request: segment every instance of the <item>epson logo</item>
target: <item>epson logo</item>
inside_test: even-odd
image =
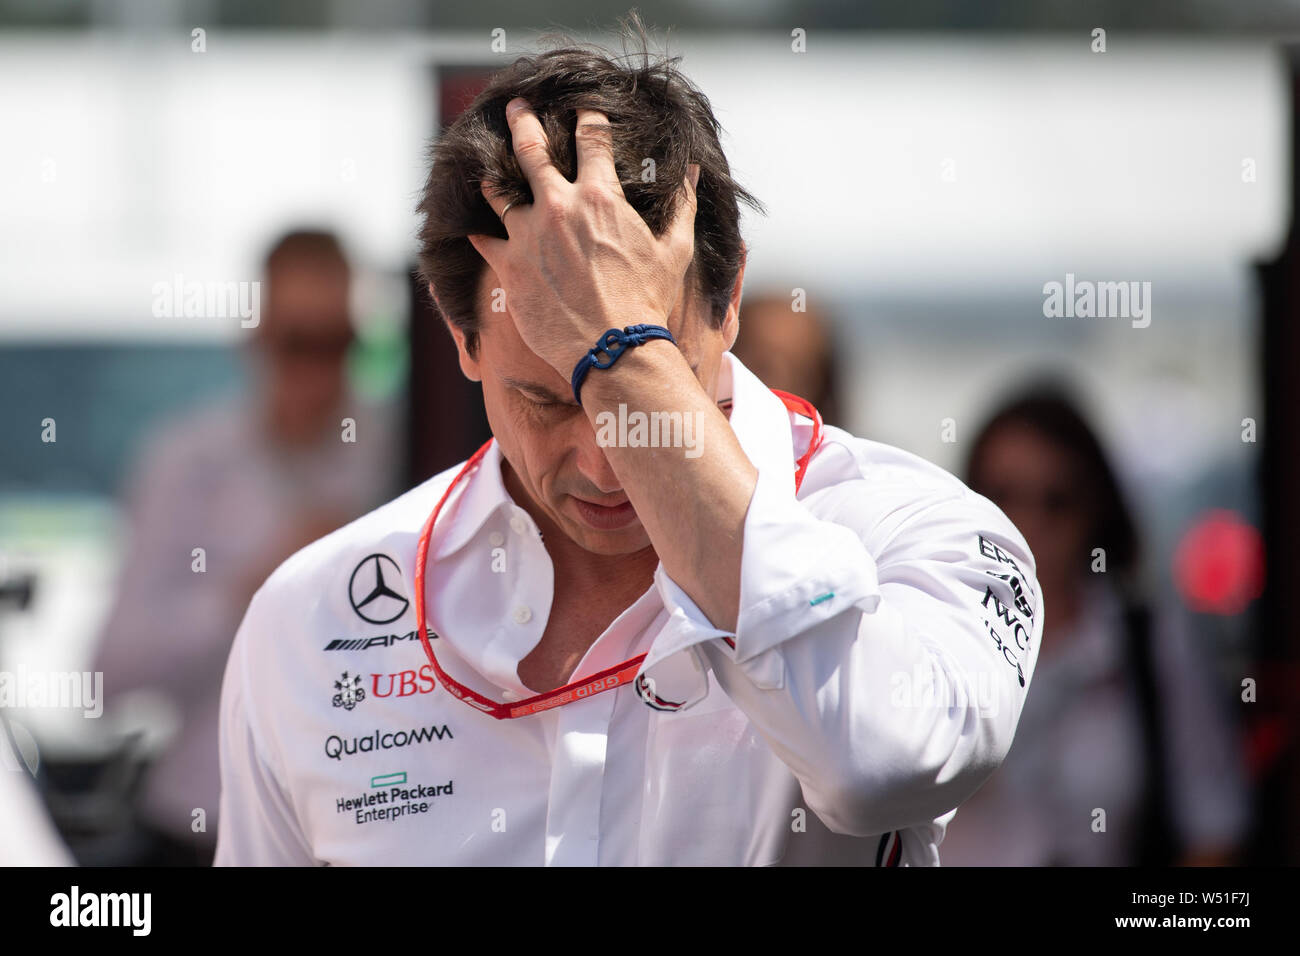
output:
[[[399,748],[414,744],[429,742],[435,739],[440,741],[445,737],[455,739],[446,724],[440,727],[432,726],[427,728],[385,733],[377,730],[371,735],[363,737],[342,738],[336,735],[329,736],[325,742],[325,754],[333,760],[341,760],[346,756],[369,752]]]

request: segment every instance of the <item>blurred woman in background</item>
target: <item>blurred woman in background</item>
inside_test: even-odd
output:
[[[1212,688],[1206,668],[1175,613],[1156,613],[1139,587],[1139,535],[1102,446],[1069,396],[1051,385],[1025,391],[998,410],[979,433],[970,452],[965,477],[970,487],[994,501],[1024,534],[1035,557],[1045,603],[1044,642],[1013,745],[1005,763],[957,813],[939,850],[943,865],[1150,865],[1231,863],[1247,829],[1248,803],[1236,734],[1224,711],[1233,687]]]

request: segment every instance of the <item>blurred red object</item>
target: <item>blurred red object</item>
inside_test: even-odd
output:
[[[1183,537],[1174,554],[1174,580],[1188,606],[1196,612],[1223,615],[1239,614],[1262,593],[1265,575],[1263,539],[1258,530],[1232,511],[1217,509],[1204,514]]]

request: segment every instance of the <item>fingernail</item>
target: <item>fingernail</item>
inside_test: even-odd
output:
[[[515,97],[507,103],[506,108],[507,117],[512,117],[521,110],[528,108],[528,103],[526,99],[522,97]]]
[[[697,164],[690,164],[688,167],[688,172],[693,188],[697,188],[700,171],[700,166]]]

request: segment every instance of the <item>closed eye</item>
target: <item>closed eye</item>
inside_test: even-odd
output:
[[[552,398],[535,398],[525,393],[521,392],[521,394],[529,405],[536,409],[553,409],[563,407],[578,407],[575,403],[569,402],[556,401]]]

